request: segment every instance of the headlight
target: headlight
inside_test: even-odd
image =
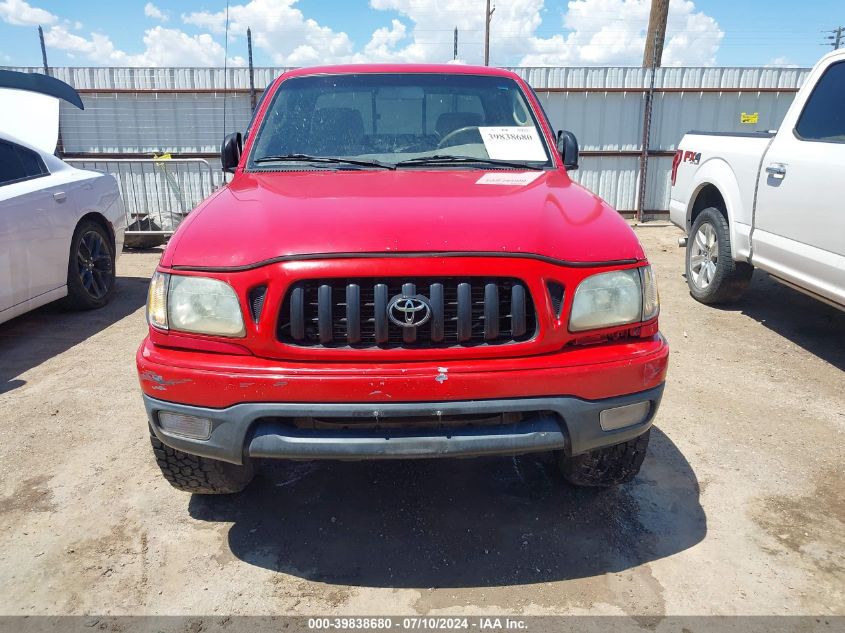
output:
[[[147,312],[148,323],[153,326],[160,329],[168,329],[167,310],[167,293],[170,276],[166,274],[155,272],[152,277],[148,293]]]
[[[617,326],[649,320],[657,316],[659,309],[659,303],[656,286],[651,268],[646,267],[596,274],[583,280],[576,289],[571,311],[569,329],[573,332]]]
[[[656,281],[651,266],[646,266],[639,269],[642,280],[643,308],[642,321],[648,321],[658,316],[659,312],[659,296]]]
[[[232,337],[244,337],[245,331],[240,305],[236,294],[232,287],[220,280],[203,277],[170,275],[156,272],[151,281],[147,310],[149,323],[154,327],[196,333]]]

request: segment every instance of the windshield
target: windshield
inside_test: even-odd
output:
[[[534,115],[518,83],[507,77],[420,73],[386,74],[361,73],[298,77],[285,80],[280,86],[257,133],[247,168],[253,170],[302,169],[303,163],[313,169],[418,167],[481,168],[540,168],[553,166],[545,139]]]

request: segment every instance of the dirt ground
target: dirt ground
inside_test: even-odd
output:
[[[679,232],[669,226],[637,228],[657,272],[663,304],[661,326],[672,347],[668,384],[642,474],[631,484],[603,493],[565,487],[547,457],[369,463],[273,463],[244,494],[229,498],[203,498],[176,491],[160,476],[151,453],[132,355],[145,332],[143,308],[147,283],[158,253],[125,254],[119,262],[119,290],[111,306],[93,313],[65,313],[50,306],[0,326],[0,614],[409,614],[413,613],[618,614],[845,614],[845,315],[757,274],[746,298],[733,309],[708,308],[690,299],[682,276],[684,252],[675,245]]]

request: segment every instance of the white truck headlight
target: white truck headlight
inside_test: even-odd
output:
[[[651,268],[647,266],[643,267],[596,274],[584,279],[577,287],[573,301],[570,317],[569,329],[574,332],[629,324],[649,320],[657,316],[659,309],[659,303],[656,286]]]
[[[203,277],[172,275],[156,272],[151,281],[147,312],[149,324],[160,329],[169,329],[187,332],[230,337],[241,337],[245,335],[244,323],[238,298],[233,288],[221,280]]]

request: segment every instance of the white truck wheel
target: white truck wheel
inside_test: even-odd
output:
[[[753,272],[753,267],[747,263],[734,261],[731,255],[730,231],[728,223],[723,214],[716,207],[708,207],[697,216],[691,229],[686,252],[686,276],[691,295],[701,303],[710,304],[730,303],[739,299],[749,285]]]

